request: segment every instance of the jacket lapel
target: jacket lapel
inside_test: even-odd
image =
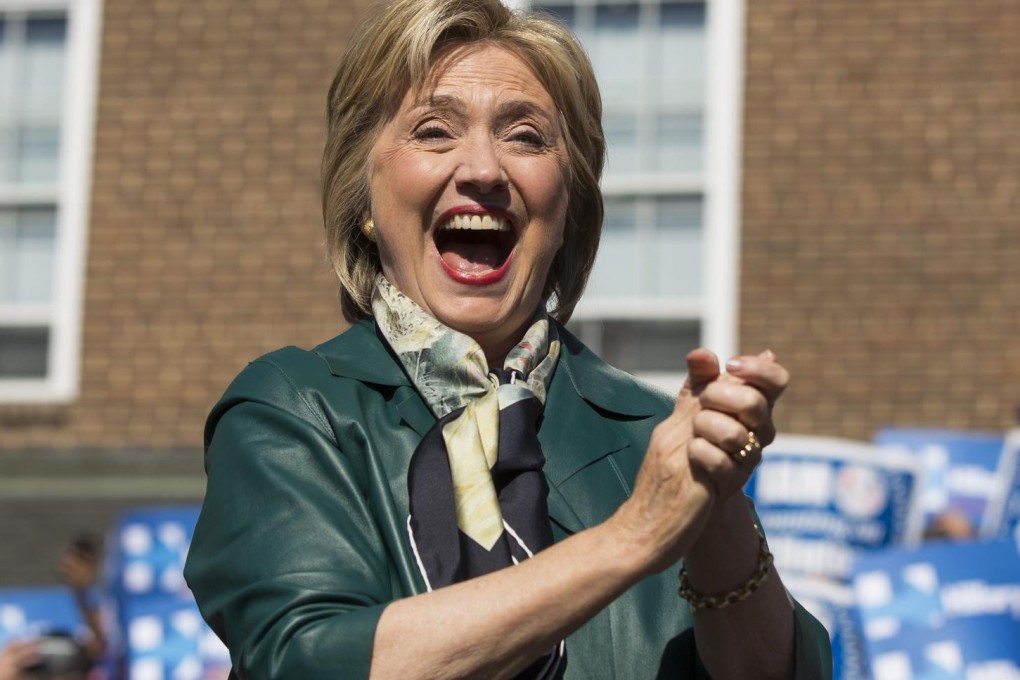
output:
[[[366,435],[377,454],[372,458],[382,467],[381,476],[389,485],[392,497],[404,521],[407,510],[406,478],[412,456],[421,440],[434,424],[436,419],[378,333],[373,320],[367,319],[353,325],[349,330],[315,349],[327,364],[333,375],[356,380],[374,388],[383,395],[392,411],[371,413],[364,424],[367,429]],[[397,414],[403,427],[394,427]]]
[[[545,473],[550,486],[549,509],[551,518],[569,531],[578,532],[598,521],[593,518],[586,522],[581,508],[591,506],[590,500],[584,503],[577,494],[586,492],[582,487],[564,484],[574,475],[590,465],[607,465],[609,455],[633,446],[621,427],[620,420],[642,419],[663,413],[664,404],[668,404],[668,396],[654,393],[630,376],[607,365],[562,327],[557,326],[562,345],[559,362],[550,387],[539,437],[546,455]]]

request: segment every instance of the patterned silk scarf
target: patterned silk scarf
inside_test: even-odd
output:
[[[373,314],[381,332],[438,420],[415,450],[408,469],[409,533],[422,575],[429,590],[481,576],[524,560],[553,543],[546,498],[549,491],[542,472],[545,460],[537,435],[537,425],[560,349],[555,329],[542,309],[517,346],[507,356],[501,369],[489,369],[483,349],[471,338],[441,324],[379,274],[372,301]],[[562,643],[517,677],[538,678],[550,677],[563,657]]]

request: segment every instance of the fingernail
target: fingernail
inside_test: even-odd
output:
[[[762,357],[769,360],[774,361],[776,360],[776,355],[771,349],[767,349],[762,353]]]
[[[735,357],[728,360],[726,364],[727,371],[732,372],[738,372],[742,370],[744,366],[744,360]]]

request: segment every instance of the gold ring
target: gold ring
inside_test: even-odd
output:
[[[760,452],[762,449],[762,445],[753,431],[749,430],[746,444],[742,447],[738,453],[739,458],[741,461],[746,460],[748,454],[755,452]]]

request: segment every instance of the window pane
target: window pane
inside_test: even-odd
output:
[[[26,24],[23,70],[24,103],[23,114],[26,119],[36,124],[43,123],[59,124],[63,84],[66,23],[65,18],[30,18]]]
[[[693,172],[702,170],[703,120],[705,101],[705,8],[703,4],[691,3],[666,3],[661,7],[660,24],[656,53],[661,69],[657,85],[658,101],[656,170],[676,172]]]
[[[605,204],[605,220],[600,248],[588,287],[589,294],[599,300],[630,298],[640,294],[640,246],[637,236],[637,225],[636,204],[633,199],[606,199]]]
[[[612,365],[631,373],[686,372],[686,367],[684,359],[687,353],[700,345],[700,324],[696,321],[604,320],[571,322],[567,327],[584,340],[606,361]]]
[[[662,102],[669,107],[680,107],[685,109],[700,110],[704,107],[705,61],[705,4],[691,3],[664,3],[660,11],[660,29],[656,50],[661,76],[659,84]]]
[[[55,127],[38,127],[34,128],[23,128],[20,132],[18,139],[17,156],[18,180],[25,183],[38,182],[55,182],[58,176],[59,129]]]
[[[658,133],[654,156],[656,160],[655,170],[666,172],[700,172],[703,168],[703,117],[701,112],[678,113],[664,113],[658,117]]]
[[[15,165],[14,160],[15,151],[12,142],[16,121],[13,115],[17,98],[14,85],[15,81],[13,73],[14,63],[11,44],[8,35],[9,22],[0,14],[0,183],[7,182],[13,179]]]
[[[0,303],[15,303],[36,304],[50,302],[52,298],[54,270],[53,266],[54,258],[56,227],[56,211],[53,207],[7,209],[0,210]]]
[[[0,328],[0,378],[44,378],[46,374],[47,355],[49,342],[49,331],[45,328]]]
[[[638,144],[638,123],[637,116],[633,114],[614,114],[607,111],[604,117],[603,124],[607,145],[607,164],[606,173],[620,174],[638,171],[640,167],[640,162]]]
[[[0,13],[0,125],[6,122],[11,102],[15,101],[13,92],[15,79],[13,73],[14,62],[12,45],[8,35],[10,22]]]
[[[636,4],[620,5],[600,5],[596,8],[595,31],[591,47],[591,57],[602,90],[603,98],[609,102],[619,103],[636,102],[641,95],[641,80],[647,71],[645,55],[646,51],[639,34],[640,7]]]
[[[655,297],[699,297],[702,290],[702,243],[703,203],[700,197],[684,197],[680,198],[662,198],[657,201],[656,241],[651,251],[654,255],[656,263]]]

